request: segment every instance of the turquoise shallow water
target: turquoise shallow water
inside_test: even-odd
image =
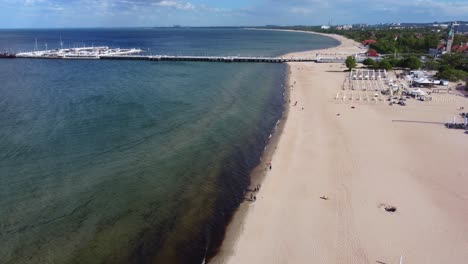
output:
[[[0,193],[0,263],[199,263],[214,250],[222,238],[226,222],[242,200],[242,192],[249,183],[249,172],[256,165],[272,131],[283,110],[283,87],[285,70],[283,65],[273,64],[112,61],[15,60],[0,60]],[[140,47],[155,53],[277,55],[288,52],[337,45],[333,40],[308,34],[234,29],[142,29],[98,30],[6,30],[0,31],[0,49],[33,49],[34,38],[50,44],[61,36],[66,43],[88,43],[126,47]]]

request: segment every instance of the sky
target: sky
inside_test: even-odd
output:
[[[250,26],[273,25],[308,25],[333,24],[364,23],[371,24],[399,22],[424,22],[468,20],[468,0],[332,0],[199,0],[0,0],[0,28],[53,28],[76,27],[144,27],[181,25],[186,26]]]

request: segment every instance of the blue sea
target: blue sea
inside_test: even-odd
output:
[[[268,140],[284,110],[284,86],[286,70],[283,64],[243,63],[178,62],[68,60],[0,59],[0,263],[199,263],[213,255],[223,239],[225,228],[233,213],[243,201],[243,192],[250,184],[249,173],[259,162]],[[61,38],[65,47],[102,46],[143,49],[150,54],[274,56],[291,52],[335,46],[337,42],[329,38],[303,33],[254,30],[235,28],[140,28],[136,29],[86,29],[0,30],[0,50],[15,52],[33,50],[37,39],[39,49],[59,48]]]

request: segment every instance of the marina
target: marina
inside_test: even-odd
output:
[[[108,46],[101,46],[99,47],[86,47],[59,49],[48,50],[27,52],[18,53],[14,55],[17,58],[25,58],[48,59],[100,59],[101,56],[122,56],[134,54],[138,54],[142,52],[142,50],[133,48],[131,49],[109,48]]]

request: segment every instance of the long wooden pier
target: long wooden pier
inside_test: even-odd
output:
[[[106,56],[100,56],[99,59],[112,60],[138,60],[161,61],[194,61],[217,62],[250,62],[273,63],[298,62],[316,62],[318,58],[310,58],[288,57],[257,57],[235,56],[185,56],[157,55],[152,55],[148,56],[144,55],[126,55],[122,56],[108,55],[110,56],[104,55]]]
[[[256,57],[252,56],[201,56],[179,55],[152,55],[128,54],[139,50],[122,50],[124,51],[118,50],[112,54],[99,54],[98,52],[80,51],[73,50],[73,53],[68,50],[53,50],[49,51],[29,52],[14,54],[3,54],[0,58],[11,58],[34,59],[54,59],[77,60],[132,60],[155,61],[185,61],[208,62],[224,62],[228,63],[235,62],[266,63],[306,62],[329,63],[343,63],[346,59],[343,57],[324,57],[320,55],[309,57],[300,57],[288,56],[272,57],[260,56]],[[105,47],[109,52],[114,50]]]
[[[244,62],[275,63],[296,62],[343,63],[346,57],[341,54],[316,54],[309,57],[280,56],[278,57],[256,56],[201,56],[179,55],[160,55],[142,54],[143,50],[134,48],[130,49],[112,48],[105,46],[96,47],[85,47],[62,49],[23,52],[15,54],[10,54],[4,53],[0,54],[0,58],[15,58],[44,59],[91,60],[135,60],[158,61],[194,61],[217,62]]]

